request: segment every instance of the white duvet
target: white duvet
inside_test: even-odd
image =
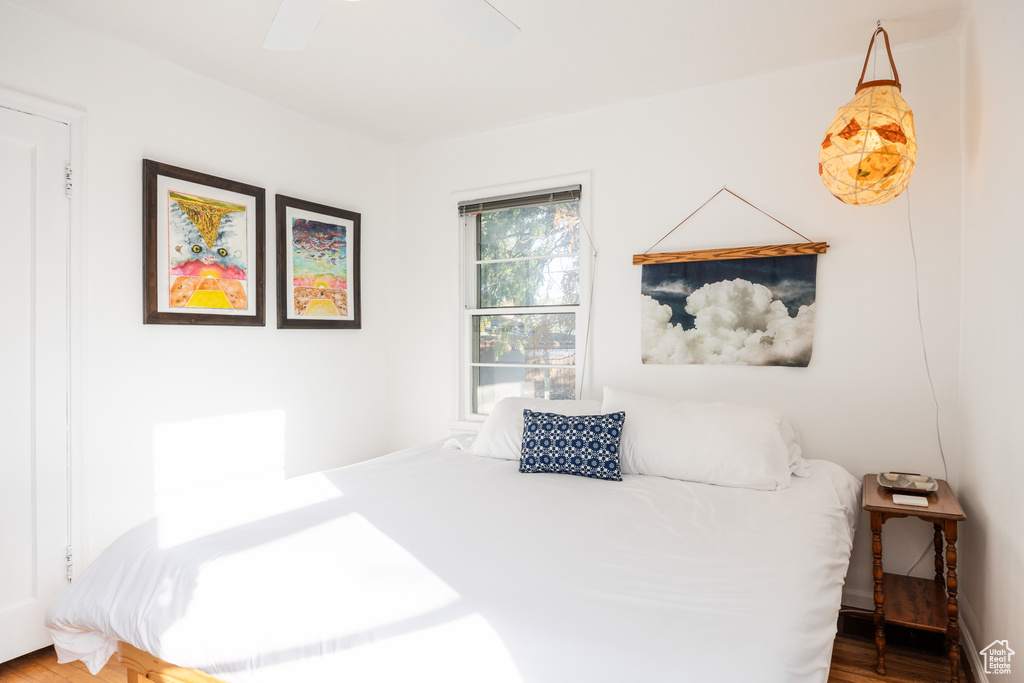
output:
[[[298,479],[231,499],[211,501],[210,509],[155,519],[128,532],[100,556],[52,607],[48,621],[61,662],[81,658],[96,673],[122,640],[180,666],[199,669],[233,683],[292,683],[313,679],[344,682],[613,682],[698,681],[777,682],[825,681],[859,505],[859,482],[835,463],[808,460],[810,475],[779,491],[753,491],[629,474],[617,483],[556,474],[519,474],[518,463],[429,446]]]

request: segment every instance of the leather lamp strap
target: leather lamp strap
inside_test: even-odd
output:
[[[861,75],[855,93],[867,87],[887,85],[894,86],[898,89],[902,89],[893,58],[887,33],[880,25],[873,34],[870,42]],[[880,32],[883,36],[884,40],[889,62],[894,77],[890,80],[876,80],[865,82],[864,79],[875,39]]]

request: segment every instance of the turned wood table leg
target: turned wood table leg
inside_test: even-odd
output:
[[[934,522],[934,548],[935,558],[934,562],[935,572],[935,580],[941,582],[944,578],[943,545],[943,532],[942,525]]]
[[[958,612],[957,593],[958,587],[957,570],[957,554],[955,545],[958,537],[957,521],[947,521],[945,525],[946,545],[946,584],[948,596],[948,611],[949,621],[947,629],[947,636],[950,642],[949,650],[951,673],[951,683],[959,683],[960,649],[960,632],[958,622]]]
[[[883,676],[886,672],[884,660],[885,648],[885,628],[882,553],[881,531],[882,527],[882,518],[880,513],[872,512],[870,518],[872,539],[874,594],[874,602],[875,606],[874,613],[875,639],[877,658],[877,672]]]

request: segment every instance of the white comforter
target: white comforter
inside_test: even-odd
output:
[[[825,681],[857,514],[860,484],[837,464],[810,460],[810,476],[774,492],[717,487],[635,474],[613,482],[550,474],[519,474],[518,463],[426,446],[320,474],[310,475],[227,501],[211,501],[210,509],[155,519],[125,534],[97,559],[52,607],[48,620],[61,661],[83,659],[96,673],[121,639],[177,665],[203,670],[232,683],[291,683],[316,679],[348,683],[432,681],[614,682],[697,681],[777,682]]]

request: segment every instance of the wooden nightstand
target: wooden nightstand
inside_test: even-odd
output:
[[[952,683],[959,683],[960,636],[958,621],[957,588],[957,525],[967,518],[946,481],[938,479],[939,491],[927,495],[928,507],[914,507],[892,503],[892,493],[879,485],[875,473],[864,476],[862,507],[869,512],[872,537],[874,592],[874,619],[878,674],[885,674],[885,626],[886,622],[945,634],[948,639]],[[916,517],[934,526],[935,579],[928,579],[883,573],[881,527],[889,518]],[[945,563],[943,559],[943,535],[945,539]]]

